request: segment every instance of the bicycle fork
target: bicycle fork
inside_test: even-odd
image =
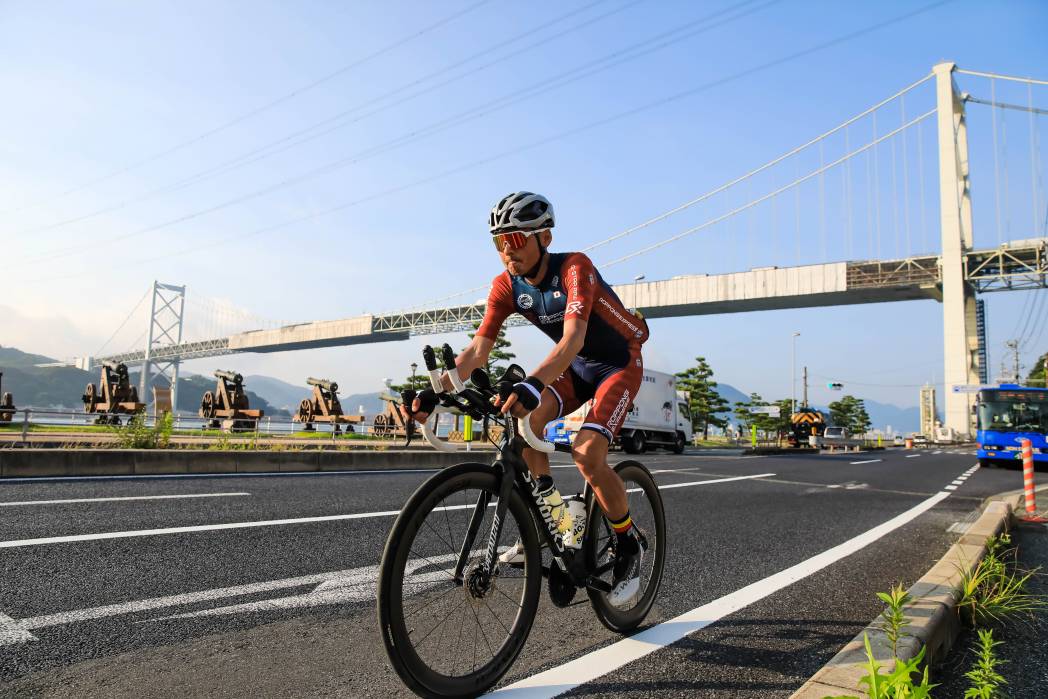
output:
[[[509,498],[513,485],[513,478],[509,468],[502,461],[497,461],[495,465],[501,470],[500,486],[487,547],[482,564],[485,571],[490,574],[497,574],[497,548],[508,506]],[[454,581],[456,585],[462,586],[465,566],[473,549],[473,543],[485,516],[486,509],[490,506],[490,494],[486,491],[482,491],[474,508],[460,552],[454,573]]]

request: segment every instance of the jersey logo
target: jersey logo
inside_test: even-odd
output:
[[[578,301],[572,301],[567,304],[565,315],[577,314],[581,315],[583,310],[583,306],[582,302]]]
[[[553,294],[553,298],[560,298],[561,294],[562,293],[558,291],[554,291]]]
[[[534,299],[528,294],[520,294],[517,299],[517,303],[519,307],[526,310],[531,308],[534,304]]]

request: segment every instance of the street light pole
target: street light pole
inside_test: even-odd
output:
[[[796,345],[796,338],[802,333],[795,331],[792,334],[791,365],[792,391],[791,396],[791,413],[796,412]]]

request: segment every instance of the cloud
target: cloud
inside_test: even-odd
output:
[[[43,355],[59,359],[66,359],[91,352],[105,341],[105,337],[85,332],[70,319],[62,315],[36,316],[23,315],[13,308],[0,305],[0,345],[16,348],[26,352]]]

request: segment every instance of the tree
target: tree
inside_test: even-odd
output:
[[[492,349],[488,357],[485,369],[490,376],[493,384],[495,384],[501,379],[508,367],[496,364],[496,362],[504,362],[509,363],[516,355],[505,350],[511,346],[511,342],[505,337],[505,327],[499,329],[499,331]],[[478,330],[480,326],[480,321],[473,323],[474,331]],[[475,337],[476,331],[467,335],[471,340]]]
[[[723,429],[727,426],[729,420],[717,414],[729,410],[729,404],[717,391],[717,382],[711,380],[713,372],[704,357],[696,357],[696,366],[690,368],[676,374],[679,389],[689,392],[689,405],[692,421],[692,427],[695,432],[702,431],[704,439],[708,439],[710,425]]]
[[[832,424],[846,428],[851,434],[863,434],[870,428],[872,423],[862,400],[846,394],[841,400],[829,403],[830,419]]]
[[[425,388],[430,387],[430,382],[429,375],[424,368],[420,368],[422,373],[417,373],[413,376],[406,377],[404,383],[397,385],[395,384],[390,386],[390,390],[394,395],[398,395],[404,391],[409,389],[413,389],[417,392]]]
[[[1025,383],[1027,386],[1038,387],[1046,387],[1045,379],[1046,377],[1045,369],[1048,364],[1048,351],[1037,359],[1035,364],[1027,376]]]

